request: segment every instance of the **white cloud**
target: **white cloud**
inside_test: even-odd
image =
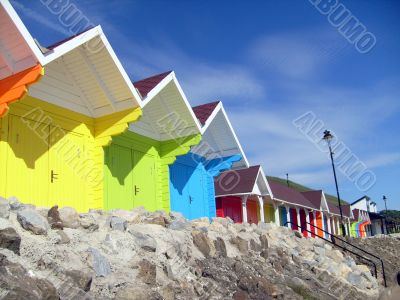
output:
[[[398,164],[400,161],[400,153],[396,152],[397,153],[384,153],[378,154],[375,156],[364,161],[364,162],[368,168],[377,168],[393,164]]]
[[[334,59],[339,53],[343,53],[348,46],[348,44],[336,35],[329,32],[324,32],[312,30],[297,32],[283,33],[261,37],[252,44],[249,51],[249,55],[256,64],[267,72],[277,72],[285,76],[298,79],[306,79],[315,77],[328,61]]]

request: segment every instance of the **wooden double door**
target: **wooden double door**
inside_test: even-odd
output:
[[[21,202],[33,204],[37,206],[50,207],[56,204],[60,206],[71,206],[80,211],[87,211],[87,183],[85,179],[86,174],[82,168],[84,164],[85,139],[83,135],[76,132],[64,130],[59,127],[24,118],[10,113],[6,118],[0,120],[1,124],[1,149],[0,154],[1,166],[0,175],[2,183],[0,184],[1,190],[5,197],[16,196]]]
[[[152,155],[138,151],[130,147],[123,146],[118,144],[113,144],[105,149],[105,209],[131,209],[135,207],[143,206],[148,210],[152,211],[160,209],[157,203],[156,194],[156,157]]]

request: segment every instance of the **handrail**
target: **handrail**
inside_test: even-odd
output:
[[[341,240],[343,242],[355,248],[380,260],[382,267],[382,271],[384,282],[385,287],[387,287],[386,279],[383,262],[381,259],[373,254],[366,251],[354,245],[343,239],[324,230],[308,222],[304,222],[310,225],[317,229],[330,235],[333,239],[334,240],[329,240],[325,238],[320,236],[314,232],[311,231],[306,228],[303,227],[303,225],[299,225],[290,221],[288,221],[283,225],[285,226],[289,224],[295,225],[295,226],[312,234],[338,247],[343,250],[348,252],[361,258],[373,264],[374,270],[374,275],[377,279],[377,267],[375,262],[370,259],[347,248],[343,246],[339,245],[335,242],[335,239]]]
[[[306,221],[305,223],[326,233],[335,238],[340,240],[345,243],[367,254],[377,259],[381,262],[383,279],[384,279],[384,284],[386,288],[387,286],[385,273],[383,260],[379,257],[357,246],[352,244],[346,240],[340,237],[326,231]],[[301,224],[299,227],[302,228]]]

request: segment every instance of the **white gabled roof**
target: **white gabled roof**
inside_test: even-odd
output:
[[[253,189],[253,194],[255,194],[263,196],[270,196],[273,200],[273,194],[271,189],[267,180],[264,172],[262,166],[260,166],[259,171],[257,177],[256,183]]]
[[[32,38],[27,38],[29,34],[22,22],[12,7],[8,0],[0,0],[0,80],[34,66],[38,64],[42,55],[42,54]]]
[[[222,102],[220,101],[194,107],[193,109],[197,114],[197,116],[203,123],[201,130],[203,138],[200,144],[192,148],[191,152],[209,159],[213,159],[219,157],[224,157],[239,154],[243,157],[241,160],[234,163],[234,168],[244,168],[249,167],[249,162],[229,119]]]
[[[144,98],[142,104],[143,115],[140,120],[130,125],[129,130],[156,140],[163,141],[179,138],[201,133],[201,125],[195,116],[189,103],[173,71],[171,71],[144,79],[134,83],[135,87],[140,91],[142,86],[146,86],[150,90],[146,95],[142,95]]]
[[[25,42],[25,52],[30,51],[32,60],[34,59],[45,67],[45,74],[39,83],[32,86],[29,91],[30,95],[45,101],[91,117],[99,117],[139,106],[141,102],[139,94],[133,86],[129,78],[103,32],[101,26],[96,27],[68,39],[47,50],[43,53],[30,34],[15,11],[7,0],[1,0],[2,9],[12,20],[15,30],[19,33],[18,37]]]

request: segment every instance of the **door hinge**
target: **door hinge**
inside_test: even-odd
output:
[[[140,190],[135,184],[134,188],[134,192],[136,196],[140,191]]]
[[[53,182],[58,179],[58,175],[60,174],[55,173],[54,170],[51,170],[51,183],[55,183]]]

